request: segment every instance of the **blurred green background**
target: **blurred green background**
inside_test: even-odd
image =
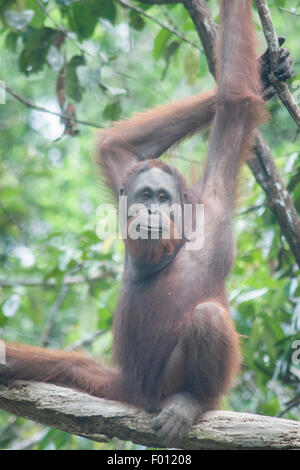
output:
[[[111,326],[122,274],[123,246],[119,240],[99,240],[96,234],[98,205],[108,200],[94,159],[97,128],[92,126],[107,127],[112,120],[124,119],[136,112],[208,89],[214,85],[193,23],[182,4],[153,6],[130,0],[130,4],[143,10],[145,14],[130,8],[124,8],[121,1],[99,0],[0,0],[0,80],[26,103],[6,92],[6,100],[0,107],[0,334],[6,340],[58,348],[81,347],[95,356],[109,357],[112,339]],[[240,198],[235,219],[237,257],[234,270],[227,283],[232,315],[242,339],[243,367],[233,391],[224,403],[224,409],[300,419],[300,341],[300,300],[299,269],[269,207],[264,194],[248,168],[242,172]],[[114,439],[108,444],[97,443],[36,424],[0,411],[0,449],[119,449],[142,448]],[[300,213],[300,153],[297,127],[276,97],[267,104],[273,119],[263,127],[263,135],[270,146],[283,179]],[[300,1],[292,0],[268,1],[277,34],[283,36],[294,60],[296,75],[290,85],[296,100],[300,97],[300,52],[299,47]],[[207,145],[208,132],[204,132],[174,150],[173,163],[187,176],[201,171]],[[30,103],[58,113],[70,112],[88,123],[67,125],[59,117],[32,109]],[[262,53],[266,47],[256,11],[255,17]],[[214,18],[218,22],[218,1],[207,2]],[[184,35],[186,42],[156,21]]]

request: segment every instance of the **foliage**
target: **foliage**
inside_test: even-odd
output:
[[[111,324],[122,272],[123,246],[119,240],[99,240],[96,234],[96,207],[107,199],[92,158],[96,134],[95,129],[29,108],[6,92],[6,103],[0,105],[1,142],[0,147],[0,333],[7,340],[63,348],[84,340],[97,330],[102,332],[84,347],[93,354],[109,356],[111,344]],[[2,60],[1,80],[10,88],[39,106],[105,127],[113,120],[127,117],[136,111],[210,88],[213,84],[204,55],[199,50],[135,10],[123,8],[117,0],[1,0],[0,5],[0,40]],[[237,260],[228,287],[232,310],[243,348],[243,367],[235,389],[223,405],[230,409],[274,415],[283,412],[285,417],[299,419],[297,407],[288,410],[287,403],[299,394],[300,354],[295,358],[294,342],[300,339],[300,299],[299,270],[259,187],[245,168],[236,220]],[[115,441],[101,445],[0,413],[0,447],[51,449],[129,448],[132,444]],[[278,100],[274,98],[269,105],[273,120],[264,127],[264,135],[271,147],[282,176],[293,198],[296,208],[300,212],[300,161],[296,127]],[[151,6],[132,1],[151,16],[183,33],[188,40],[197,43],[198,38],[192,22],[182,5]],[[287,45],[299,71],[298,29],[300,18],[278,8],[291,9],[291,1],[269,2],[277,33],[287,37]],[[198,171],[208,142],[206,133],[182,145],[173,156],[173,162],[184,174],[189,174],[191,160]],[[211,0],[208,5],[217,16],[217,2]],[[300,14],[300,2],[294,0],[293,6]]]

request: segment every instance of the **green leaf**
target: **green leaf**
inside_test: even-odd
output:
[[[44,27],[44,28],[37,30],[32,31],[19,58],[19,65],[22,72],[28,74],[40,71],[43,67],[47,60],[47,56],[49,48],[51,44],[52,38],[56,31],[48,27]]]
[[[73,0],[56,0],[56,3],[59,5],[66,6],[70,6],[72,4]]]
[[[272,333],[273,337],[272,339],[273,343],[275,340],[276,342],[282,340],[284,337],[284,332],[279,322],[274,321],[274,318],[272,318],[265,316],[264,320],[266,324],[268,331],[268,333]]]
[[[114,23],[116,18],[116,9],[114,4],[113,1],[109,0],[98,0],[98,2],[96,2],[99,6],[99,16],[103,18],[107,19],[112,23]]]
[[[145,24],[145,22],[141,15],[138,13],[134,11],[130,11],[129,18],[129,26],[138,31],[140,31],[144,28]]]
[[[251,334],[249,339],[250,339],[252,345],[254,345],[258,344],[263,335],[264,331],[264,328],[262,322],[260,318],[256,318],[253,323],[252,328]]]
[[[204,77],[208,72],[208,67],[206,59],[204,54],[200,54],[200,58],[198,55],[198,74],[197,72],[198,77]]]
[[[69,25],[72,31],[76,32],[80,40],[81,39],[86,39],[90,37],[93,33],[97,23],[97,18],[93,11],[91,7],[91,2],[87,2],[83,4],[77,2],[68,9],[68,15]]]
[[[182,30],[185,31],[195,31],[195,27],[194,24],[191,19],[188,19],[184,24],[182,27]]]
[[[167,63],[168,62],[169,62],[172,57],[176,52],[180,44],[178,41],[172,41],[171,43],[166,46],[164,50],[163,55]]]
[[[117,101],[107,105],[103,111],[103,118],[110,121],[114,121],[119,119],[121,112],[121,107],[119,101]]]
[[[83,56],[73,56],[69,62],[66,67],[66,92],[69,97],[78,102],[81,101],[84,88],[80,84],[78,79],[76,70],[78,66],[85,65],[85,60]]]
[[[70,28],[77,34],[80,39],[86,39],[92,36],[98,21],[100,17],[107,19],[112,23],[114,23],[116,15],[116,10],[114,4],[109,0],[88,0],[82,3],[73,3],[67,11]]]
[[[99,308],[98,313],[98,317],[97,328],[102,329],[107,329],[110,327],[111,323],[112,315],[109,309],[107,308]]]
[[[154,59],[157,60],[163,56],[165,47],[168,41],[171,36],[170,32],[164,29],[162,29],[156,36],[154,41],[153,54]]]
[[[184,67],[187,78],[188,84],[192,86],[195,82],[197,77],[198,67],[198,56],[197,54],[193,49],[186,54],[184,63]]]
[[[26,0],[26,8],[34,11],[34,16],[30,23],[31,26],[38,29],[42,28],[44,24],[45,19],[45,15],[44,13],[37,3],[36,0]]]
[[[277,396],[273,396],[272,398],[268,400],[261,404],[260,409],[260,413],[270,416],[275,416],[280,410],[280,404]]]
[[[17,51],[16,50],[16,46],[18,38],[19,37],[17,33],[12,31],[11,31],[6,35],[5,40],[5,44],[6,48],[13,52]]]
[[[85,231],[81,232],[80,236],[83,243],[88,245],[89,247],[91,244],[95,244],[99,242],[98,238],[95,231],[93,230],[83,230]]]
[[[0,3],[0,14],[2,14],[9,6],[16,2],[14,1],[16,0],[1,0]]]

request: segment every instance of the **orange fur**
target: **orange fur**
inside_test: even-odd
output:
[[[7,345],[8,365],[0,367],[0,380],[19,379],[46,381],[77,388],[92,394],[148,407],[161,406],[163,418],[170,416],[169,430],[176,425],[180,431],[186,415],[180,415],[182,408],[190,414],[190,424],[199,413],[216,405],[223,393],[227,392],[237,369],[239,358],[238,336],[228,313],[228,303],[225,292],[225,283],[234,259],[232,221],[235,185],[239,168],[245,157],[252,130],[264,119],[258,65],[256,58],[256,39],[251,13],[251,0],[221,0],[222,29],[218,57],[218,91],[180,101],[140,115],[124,123],[117,123],[112,128],[102,132],[100,163],[112,189],[116,195],[130,191],[130,182],[140,172],[157,166],[169,173],[177,184],[181,202],[205,203],[205,245],[192,253],[187,252],[184,241],[176,253],[175,240],[127,240],[124,280],[114,319],[114,357],[120,369],[113,370],[99,365],[90,359],[76,354],[22,346]],[[180,174],[172,167],[154,159],[183,138],[210,124],[214,119],[214,124],[210,139],[206,166],[203,178],[190,188]],[[134,260],[143,258],[150,268],[150,275],[144,276],[132,268]],[[178,400],[174,419],[161,401],[165,399]],[[151,271],[151,267],[173,253],[177,255],[158,272]]]

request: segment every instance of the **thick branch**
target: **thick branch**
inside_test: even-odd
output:
[[[279,51],[279,47],[278,38],[272,22],[270,12],[266,0],[256,0],[256,3],[269,51],[272,70],[275,66],[276,68]],[[286,83],[280,82],[271,72],[270,77],[270,81],[277,92],[280,99],[299,128],[300,128],[300,109],[289,90],[289,89]]]
[[[74,434],[99,442],[107,441],[113,437],[152,447],[164,447],[152,430],[150,425],[152,416],[142,410],[119,403],[97,398],[72,390],[50,384],[17,382],[9,386],[0,385],[0,408],[31,420]],[[220,411],[207,413],[200,423],[193,426],[189,433],[178,443],[178,447],[191,450],[196,449],[300,449],[300,423],[295,421],[251,414]]]

